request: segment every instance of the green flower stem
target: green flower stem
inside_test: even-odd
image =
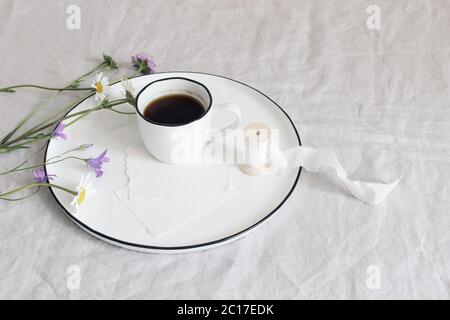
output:
[[[0,88],[0,92],[7,92],[11,93],[16,91],[13,89],[22,88],[33,88],[45,90],[62,92],[60,91],[78,91],[95,90],[92,88],[88,88],[70,87],[70,86],[62,88],[55,88],[42,86],[38,85],[27,84],[23,85],[18,85],[5,88]]]
[[[63,191],[75,196],[78,194],[77,192],[61,186],[49,183],[42,183],[34,182],[36,183],[31,183],[17,188],[7,192],[3,193],[0,194],[0,200],[14,200],[16,199],[11,199],[7,197],[18,192],[26,190],[31,188],[44,186],[49,187],[55,188]]]
[[[69,90],[70,91],[80,91],[93,90],[93,88],[78,88],[79,83],[89,76],[93,73],[100,70],[108,67],[106,60],[90,71],[84,74],[77,79],[71,82],[70,84],[63,88],[55,88],[37,85],[29,84],[12,86],[3,88],[0,88],[0,92],[5,92],[12,93],[16,91],[13,89],[21,88],[35,88],[40,89],[60,92]]]
[[[24,200],[32,196],[38,192],[39,192],[39,191],[41,187],[39,187],[41,186],[37,187],[34,191],[27,195],[22,197],[16,198],[0,198],[0,200],[11,201],[19,201]]]
[[[32,130],[37,128],[37,127],[42,125],[62,114],[66,112],[74,107],[79,104],[86,99],[89,95],[88,95],[79,100],[65,108],[48,119],[47,120],[31,129]],[[112,83],[111,84],[111,85],[120,82],[120,80],[118,80]],[[132,77],[134,77],[133,75]]]
[[[30,148],[28,145],[33,143],[37,141],[40,141],[45,139],[47,140],[51,138],[51,134],[48,134],[44,135],[40,135],[36,137],[28,137],[21,140],[26,140],[18,144],[10,145],[4,148],[0,148],[0,153],[12,151],[12,150],[21,149],[26,149]],[[3,152],[2,151],[2,149],[6,149]]]
[[[26,132],[21,135],[20,137],[26,136],[30,134],[36,129],[46,124],[50,121],[55,119],[59,119],[58,117],[65,113],[72,108],[80,103],[86,99],[89,95],[76,100],[76,101],[72,103],[68,106],[62,110],[53,115],[47,119],[41,122],[30,129]]]
[[[33,131],[47,123],[51,120],[64,113],[80,103],[87,98],[91,94],[83,97],[62,110],[43,122],[35,126],[17,138],[22,138],[28,135]],[[72,86],[73,84],[81,81],[85,78],[89,76],[97,71],[102,68],[107,67],[106,62],[104,62],[89,72],[83,75],[78,79],[73,81],[68,87]],[[2,147],[5,146],[5,142],[7,142],[10,137],[36,112],[34,112],[26,118],[22,120],[17,127],[0,142],[0,147]],[[127,78],[132,78],[139,75],[139,71]],[[49,100],[61,92],[60,91],[53,94],[54,95],[50,97],[46,100]],[[132,113],[126,113],[115,110],[112,110],[118,113],[127,114],[134,114]],[[0,149],[0,154],[2,152],[1,148]],[[117,81],[113,83],[120,82]],[[40,105],[41,106],[44,104]]]
[[[53,98],[63,91],[55,92],[45,100],[37,106],[36,106],[34,110],[21,120],[13,130],[11,131],[0,141],[0,145],[2,145],[10,139],[28,120],[42,107],[46,104]],[[94,73],[108,66],[105,60],[104,62],[100,64],[96,67],[90,71],[84,74],[77,79],[71,82],[66,88],[75,87],[80,83],[90,76]],[[83,97],[84,100],[87,97]],[[79,101],[76,102],[79,103]]]
[[[118,99],[103,105],[103,104],[100,105],[96,107],[82,111],[74,113],[56,121],[51,125],[53,126],[64,120],[70,119],[76,117],[78,117],[65,125],[65,127],[67,127],[73,124],[93,112],[104,109],[106,110],[110,109],[114,106],[120,105],[125,103],[128,101],[125,99]]]
[[[77,79],[73,81],[72,82],[69,86],[69,87],[75,85],[84,80],[88,77],[92,75],[94,73],[100,70],[103,70],[106,66],[106,62],[103,62],[96,67],[90,71],[84,74]]]
[[[118,99],[103,105],[102,103],[101,105],[85,110],[81,111],[71,114],[59,119],[40,127],[32,131],[31,134],[34,134],[38,132],[48,128],[56,125],[62,121],[76,117],[81,116],[85,116],[95,111],[97,111],[103,109],[108,109],[114,106],[126,103],[128,101],[125,99]],[[74,122],[72,120],[72,122],[70,124]],[[68,126],[69,124],[65,125]]]
[[[30,130],[18,137],[0,146],[3,148],[8,147],[18,142],[29,139],[32,135],[40,132],[48,128],[56,125],[62,121],[76,117],[82,116],[82,117],[86,116],[91,113],[103,109],[109,109],[115,106],[126,103],[128,99],[120,99],[112,101],[106,104],[102,104],[96,107],[71,114],[43,125],[34,129]],[[78,121],[81,117],[67,124],[67,126],[72,124],[76,121]],[[32,139],[41,139],[46,137],[37,137]]]
[[[111,108],[111,107],[123,104],[128,102],[128,99],[117,99],[112,101],[106,105],[105,104],[105,109]]]
[[[28,160],[23,161],[23,162],[11,169],[2,173],[0,173],[0,177],[2,175],[6,175],[10,173],[32,169],[37,167],[41,167],[45,165],[53,164],[59,162],[69,159],[77,159],[82,161],[87,162],[88,158],[80,158],[75,156],[63,157],[66,155],[76,151],[84,151],[88,148],[92,146],[92,144],[83,144],[77,147],[66,151],[58,155],[54,156],[50,158],[45,162],[40,164],[35,165],[26,167],[25,168],[23,167],[27,162],[28,164]]]
[[[81,111],[54,121],[51,122],[43,125],[34,129],[30,130],[18,137],[2,145],[1,147],[8,147],[18,142],[29,139],[30,136],[48,128],[57,125],[60,121],[74,117],[89,111],[94,111],[99,110],[96,108],[98,107],[87,110]],[[51,137],[50,133],[47,137]]]
[[[65,127],[68,127],[72,125],[80,120],[84,118],[93,112],[94,112],[103,108],[96,107],[86,111],[87,112],[83,112],[81,115],[77,115],[77,117],[73,120],[65,124]]]
[[[21,167],[17,168],[17,167],[5,172],[1,173],[0,172],[0,176],[2,175],[6,175],[11,173],[16,172],[24,171],[36,168],[41,167],[45,165],[49,165],[61,162],[66,160],[73,159],[79,160],[85,162],[87,162],[88,159],[86,159],[74,156],[68,156],[70,157],[66,157],[56,160],[49,161],[35,165],[30,166],[26,167]]]
[[[54,88],[32,85],[23,85],[5,88],[14,91],[13,88],[26,87],[33,87],[43,89],[54,90],[56,91],[29,114],[19,122],[17,126],[4,137],[0,142],[0,154],[19,149],[29,148],[27,145],[38,140],[47,139],[51,138],[51,134],[44,134],[40,132],[53,126],[66,119],[78,117],[65,126],[75,123],[89,114],[95,111],[103,109],[109,110],[121,114],[134,114],[134,112],[126,112],[114,109],[113,106],[119,105],[125,103],[130,103],[130,99],[120,99],[110,103],[64,117],[59,116],[66,112],[93,94],[91,92],[86,96],[58,112],[46,120],[40,123],[14,139],[10,140],[13,135],[36,113],[40,107],[44,105],[58,94],[66,90],[70,90],[74,89],[81,90],[89,90],[93,91],[93,88],[77,88],[78,85],[89,76],[102,69],[109,70],[117,69],[117,65],[111,57],[104,55],[104,61],[95,68],[73,81],[64,88]],[[129,79],[137,76],[143,71],[140,69],[127,78]],[[33,135],[38,134],[37,137]]]
[[[69,153],[76,151],[85,151],[89,148],[93,146],[93,144],[89,143],[87,144],[83,144],[77,147],[66,151],[58,155],[54,156],[48,159],[51,160],[52,160],[56,158],[59,158]]]
[[[0,141],[0,145],[4,144],[6,142],[23,126],[37,111],[39,109],[46,104],[60,92],[55,92],[57,93],[54,93],[46,99],[43,102],[36,106],[36,108],[20,121],[13,130],[12,130]]]
[[[124,114],[125,113],[111,108],[114,106],[120,105],[128,102],[128,100],[126,99],[119,99],[105,105],[96,107],[85,111],[88,111],[82,114],[77,118],[66,124],[65,127],[71,126],[72,125],[85,117],[91,113],[102,109],[109,110]],[[66,119],[61,119],[64,120]]]
[[[112,111],[116,113],[123,114],[129,115],[134,114],[136,113],[134,112],[126,112],[120,111],[112,108],[108,110]]]

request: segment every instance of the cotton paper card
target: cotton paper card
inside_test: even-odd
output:
[[[237,189],[229,189],[222,193],[213,195],[175,197],[166,197],[150,200],[145,199],[135,200],[128,199],[128,189],[124,188],[116,191],[116,195],[143,226],[148,233],[154,236],[160,235],[170,231],[176,230],[176,228],[204,214],[225,200],[233,196],[237,191]]]
[[[224,165],[175,165],[163,163],[152,157],[142,144],[131,146],[127,149],[127,172],[129,180],[128,187],[128,200],[135,200],[177,197],[189,197],[216,195],[221,194],[229,188],[230,178],[230,170],[228,166]],[[158,183],[147,183],[150,181],[158,181]]]

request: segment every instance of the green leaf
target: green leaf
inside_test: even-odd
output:
[[[108,55],[104,54],[103,55],[104,61],[106,64],[106,68],[110,70],[117,69],[118,69],[118,67],[116,63],[112,57]]]

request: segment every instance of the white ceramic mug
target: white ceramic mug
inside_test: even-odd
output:
[[[235,120],[224,128],[216,129],[221,130],[236,128],[241,121],[241,113],[238,107],[229,103],[213,104],[213,98],[207,87],[199,82],[191,79],[180,77],[173,77],[169,78],[165,78],[154,81],[145,86],[138,94],[136,98],[136,107],[138,118],[138,124],[142,139],[146,148],[154,157],[163,162],[174,164],[183,163],[201,163],[203,150],[205,145],[209,138],[212,130],[211,125],[212,115],[221,112],[230,112],[234,114]],[[144,117],[144,109],[154,100],[170,94],[186,94],[197,99],[204,106],[205,110],[204,114],[199,118],[188,123],[182,124],[170,124],[158,123]]]

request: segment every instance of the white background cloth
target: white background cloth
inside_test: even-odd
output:
[[[246,238],[213,250],[183,255],[151,255],[124,250],[95,239],[70,222],[46,190],[21,203],[0,203],[0,298],[276,298],[449,298],[450,294],[450,96],[450,3],[446,1],[191,1],[81,1],[12,1],[0,0],[0,86],[23,83],[34,83],[60,86],[93,67],[103,52],[110,54],[126,69],[131,54],[146,50],[157,59],[159,71],[186,70],[219,74],[242,81],[263,91],[285,108],[295,123],[305,145],[333,149],[351,178],[362,180],[377,179],[388,181],[403,167],[409,166],[409,172],[385,202],[376,207],[366,205],[345,192],[331,173],[323,175],[302,173],[299,184],[289,200],[270,221]],[[23,90],[14,95],[0,94],[0,134],[4,135],[38,99],[47,95],[36,90]],[[37,161],[43,156],[19,151],[8,155],[0,155],[0,169],[7,169],[29,156]],[[373,3],[381,8],[381,31],[366,28],[367,7]],[[81,30],[68,30],[66,9],[71,3],[81,7]],[[73,264],[81,270],[81,289],[68,290],[66,269]],[[0,177],[0,190],[6,190],[30,180],[29,172],[21,175]],[[372,278],[367,269],[380,271],[380,288],[376,290],[366,282]]]

